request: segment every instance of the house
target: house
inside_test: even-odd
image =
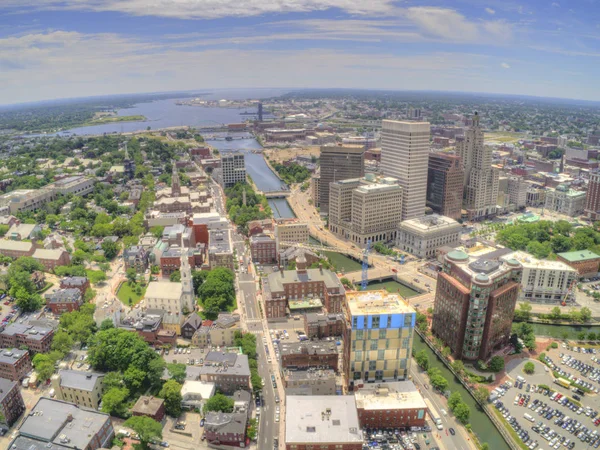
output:
[[[51,293],[45,295],[46,303],[47,307],[50,308],[53,314],[58,315],[67,312],[71,312],[75,310],[78,310],[83,302],[83,298],[79,289],[73,288],[69,288],[67,289],[59,289]]]
[[[4,423],[10,427],[14,424],[25,410],[25,406],[18,382],[3,378],[0,378],[0,422]]]
[[[148,267],[149,258],[149,254],[143,246],[138,245],[130,247],[124,251],[123,255],[123,259],[125,263],[126,269],[133,268],[135,269],[137,273],[143,273]]]
[[[209,324],[205,324],[196,331],[192,337],[192,344],[198,347],[204,348],[210,346],[228,347],[233,346],[236,332],[241,331],[240,324],[240,316],[237,314],[219,313],[217,320]]]
[[[246,437],[246,431],[248,416],[244,413],[230,413],[214,412],[210,411],[205,418],[204,435],[209,446],[218,446],[245,447],[248,443]]]
[[[181,327],[181,334],[182,338],[191,340],[194,334],[197,330],[201,328],[202,324],[202,318],[197,314],[193,312],[187,319]]]
[[[0,255],[10,257],[15,259],[24,256],[32,256],[34,252],[35,248],[33,242],[23,241],[15,241],[4,239],[0,239]]]
[[[72,370],[60,370],[57,374],[52,375],[51,380],[52,386],[55,390],[56,397],[57,399],[71,402],[79,406],[90,408],[97,410],[104,392],[104,374],[100,373]]]
[[[9,230],[5,236],[8,240],[9,239],[17,241],[37,239],[41,236],[41,227],[37,224],[14,224]]]
[[[61,289],[78,289],[83,297],[85,293],[90,286],[90,283],[87,277],[66,277],[61,279],[60,286]]]
[[[197,409],[202,410],[204,403],[214,395],[216,391],[215,384],[210,382],[197,381],[193,380],[185,380],[181,390],[182,400],[182,407],[185,409]]]
[[[38,261],[44,266],[47,271],[50,271],[58,266],[70,265],[70,256],[65,249],[60,249],[49,250],[45,249],[36,249],[33,253],[32,257]]]
[[[134,416],[146,416],[152,418],[158,422],[162,422],[166,414],[165,409],[164,400],[159,398],[148,396],[141,396],[135,404],[131,411]]]

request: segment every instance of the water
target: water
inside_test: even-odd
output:
[[[413,346],[415,353],[424,349],[427,353],[429,358],[429,367],[437,367],[441,372],[442,376],[448,380],[448,389],[453,392],[458,391],[461,395],[463,400],[470,408],[471,412],[469,420],[474,431],[482,443],[487,442],[490,448],[496,450],[508,450],[510,449],[496,428],[486,414],[480,410],[478,405],[469,393],[447,368],[443,363],[419,335],[415,333],[414,335]],[[413,364],[416,364],[413,359]]]
[[[333,264],[338,271],[345,273],[359,271],[362,269],[362,264],[358,262],[351,258],[341,253],[333,252],[329,252],[325,251],[324,253],[327,257],[332,265]]]
[[[600,332],[600,327],[569,325],[557,325],[547,324],[531,323],[534,330],[534,334],[537,336],[545,336],[557,338],[563,338],[563,334],[567,332],[567,338],[576,339],[578,334],[583,331],[587,333],[593,332],[598,335]]]
[[[373,290],[384,289],[391,293],[398,293],[405,298],[409,298],[421,294],[421,293],[404,284],[401,283],[394,280],[387,280],[389,281],[377,282],[370,282],[367,287],[367,290]]]
[[[269,199],[268,202],[273,212],[273,216],[276,218],[293,218],[296,217],[286,199],[283,198],[279,199]]]

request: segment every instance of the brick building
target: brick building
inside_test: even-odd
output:
[[[78,289],[83,297],[86,291],[90,287],[90,283],[87,277],[66,277],[61,279],[60,286],[61,289]]]
[[[51,344],[53,339],[54,329],[48,326],[34,326],[28,323],[12,323],[5,327],[0,333],[0,347],[5,348],[18,348],[25,346],[33,353],[45,353],[50,351]]]
[[[69,254],[66,250],[62,249],[46,250],[48,249],[36,249],[33,254],[32,257],[42,264],[48,272],[58,266],[62,266],[69,265],[71,259]]]
[[[52,313],[56,315],[60,315],[66,312],[70,312],[76,310],[78,310],[83,303],[83,298],[79,289],[73,288],[69,288],[65,289],[59,289],[51,293],[45,295],[46,303],[47,307],[51,309]]]
[[[331,341],[305,341],[301,342],[280,342],[281,364],[283,368],[303,369],[316,368],[327,368],[338,371],[338,365],[339,355],[335,343]]]
[[[596,170],[589,173],[589,180],[586,198],[585,213],[588,218],[594,221],[600,217],[600,171]]]
[[[263,264],[275,264],[277,261],[277,251],[275,239],[271,236],[263,234],[258,234],[250,237],[250,248],[253,262]]]
[[[19,387],[19,383],[4,378],[0,378],[0,413],[4,419],[2,422],[9,426],[13,425],[25,411],[25,405]]]
[[[31,359],[27,350],[22,350],[14,348],[10,349],[0,350],[0,378],[4,378],[13,381],[19,381],[26,377],[26,376],[32,369],[32,364]]]
[[[144,416],[149,417],[155,420],[160,423],[164,418],[166,413],[165,408],[165,402],[163,399],[154,397],[146,396],[141,396],[132,408],[132,412],[133,416]]]
[[[249,439],[246,438],[246,431],[248,416],[244,413],[232,413],[214,412],[210,411],[205,417],[204,432],[204,437],[209,445],[219,446],[240,447],[245,448],[249,443]]]
[[[342,336],[346,325],[344,317],[342,313],[334,314],[312,313],[308,313],[304,315],[304,326],[305,334],[310,338],[318,338],[320,339],[328,337]]]
[[[562,261],[577,270],[579,277],[596,277],[599,270],[600,264],[600,256],[588,250],[579,250],[581,251],[566,252],[557,254],[558,260]]]
[[[428,171],[426,204],[442,216],[446,216],[456,220],[461,218],[461,213],[463,192],[464,170],[459,156],[445,153],[434,153],[429,153]]]

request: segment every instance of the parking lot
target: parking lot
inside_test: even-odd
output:
[[[430,426],[427,426],[422,429],[412,431],[395,429],[363,429],[363,434],[365,437],[364,449],[383,450],[422,450],[434,450],[439,447],[431,447],[431,445],[436,445],[432,435]]]
[[[583,375],[576,370],[579,366],[595,364],[591,359],[593,353],[581,353],[564,347],[547,352],[547,357],[550,364],[555,364],[556,369],[549,368],[538,361],[534,361],[535,371],[532,375],[524,374],[523,367],[528,360],[515,361],[507,366],[507,372],[512,381],[504,384],[505,391],[501,397],[493,402],[495,406],[513,430],[529,449],[564,448],[571,449],[600,448],[600,419],[599,414],[600,402],[596,393],[575,392],[576,387],[567,388],[554,382],[553,370],[562,371],[561,376],[572,380],[581,377],[581,383],[589,383]],[[588,362],[572,363],[573,369],[568,366],[569,360],[586,358]],[[567,361],[564,365],[563,358]]]

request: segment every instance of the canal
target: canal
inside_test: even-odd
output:
[[[480,410],[478,405],[469,393],[444,364],[417,333],[414,334],[413,346],[415,353],[425,349],[429,358],[429,367],[437,367],[441,372],[442,376],[448,380],[448,389],[452,392],[460,392],[463,400],[469,407],[471,411],[469,423],[471,423],[472,429],[478,437],[481,443],[487,442],[490,449],[499,450],[510,450],[510,448],[506,443],[496,428],[486,414]],[[413,358],[412,364],[416,364]]]
[[[598,326],[565,325],[559,325],[535,323],[531,323],[535,336],[544,336],[546,337],[576,339],[578,334],[583,331],[587,333],[593,332],[598,335],[600,332],[600,327]]]

